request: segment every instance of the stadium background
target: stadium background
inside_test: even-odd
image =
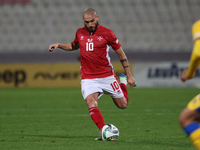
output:
[[[57,42],[63,43],[70,42],[74,39],[76,30],[83,26],[82,15],[83,10],[90,7],[95,8],[100,18],[100,24],[113,30],[123,47],[132,66],[132,71],[138,83],[138,87],[181,87],[186,86],[199,87],[196,81],[200,78],[200,70],[198,70],[194,79],[184,84],[179,81],[179,77],[182,70],[187,67],[193,45],[191,31],[192,24],[200,18],[200,0],[105,0],[35,0],[0,0],[0,22],[1,26],[0,31],[0,87],[73,87],[72,79],[76,80],[75,86],[79,86],[80,78],[77,74],[79,58],[79,52],[65,52],[61,50],[57,50],[52,53],[48,53],[48,45]],[[111,49],[110,52],[112,62],[119,61],[116,55]],[[115,68],[118,73],[121,69],[117,63]],[[37,77],[41,80],[35,85]]]

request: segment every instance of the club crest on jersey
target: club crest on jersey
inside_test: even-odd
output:
[[[92,42],[93,41],[92,37],[91,39],[88,39],[88,42]]]
[[[97,38],[99,42],[100,41],[103,39],[102,36],[100,36]]]
[[[83,40],[84,38],[84,36],[81,36],[80,40]]]
[[[117,45],[119,42],[118,38],[116,41]]]

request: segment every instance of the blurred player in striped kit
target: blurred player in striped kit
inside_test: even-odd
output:
[[[182,127],[192,142],[193,144],[197,149],[198,150],[200,150],[200,124],[199,126],[200,120],[200,94],[199,94],[191,100],[188,104],[186,108],[184,109],[180,115],[179,120],[180,123]],[[193,50],[191,56],[188,69],[184,70],[181,75],[180,79],[184,82],[187,80],[191,79],[195,75],[195,71],[196,71],[200,64],[200,19],[193,24],[192,29],[193,42],[194,42]]]

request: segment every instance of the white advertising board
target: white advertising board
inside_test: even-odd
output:
[[[200,69],[197,70],[195,74],[194,78],[183,83],[180,79],[180,74],[181,76],[182,71],[188,67],[188,62],[147,62],[143,63],[139,62],[135,62],[134,65],[133,73],[138,85],[138,87],[200,87]]]

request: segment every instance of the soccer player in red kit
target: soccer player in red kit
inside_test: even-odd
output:
[[[90,8],[84,11],[82,16],[85,26],[77,30],[75,38],[73,42],[69,43],[56,43],[49,46],[49,51],[52,51],[57,48],[60,48],[64,50],[70,51],[79,49],[80,53],[81,69],[80,68],[81,76],[81,89],[83,97],[84,98],[89,109],[90,116],[99,129],[101,130],[104,125],[105,125],[103,116],[102,115],[98,108],[98,99],[104,94],[109,94],[112,98],[117,107],[122,109],[126,108],[128,103],[127,82],[130,87],[134,87],[135,81],[131,73],[129,68],[129,64],[126,56],[118,40],[112,30],[106,28],[98,24],[99,17],[94,9]],[[120,75],[120,85],[113,71],[113,67],[110,61],[110,58],[108,53],[110,45],[118,55],[126,75]]]

